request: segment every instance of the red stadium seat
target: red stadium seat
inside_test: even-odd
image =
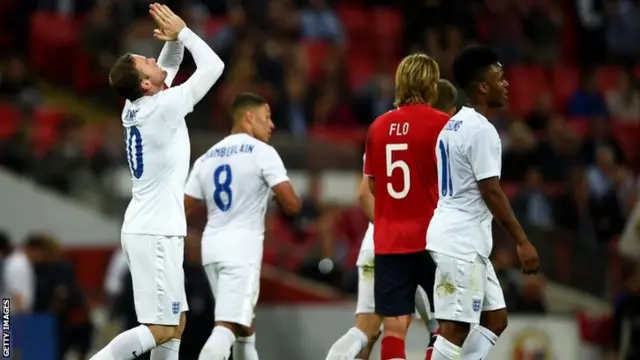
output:
[[[89,56],[80,49],[76,51],[74,75],[74,84],[77,90],[84,92],[88,92],[107,85],[108,83],[108,76],[106,72],[96,71],[92,61]]]
[[[32,129],[32,138],[34,142],[34,151],[37,156],[41,157],[45,155],[55,144],[59,137],[58,127],[50,124],[41,124],[35,123]]]
[[[374,68],[371,57],[361,56],[354,54],[350,55],[347,59],[348,79],[349,86],[353,89],[357,89],[363,85],[366,81],[370,79],[371,75],[373,74]]]
[[[617,87],[619,83],[621,72],[620,68],[613,66],[605,66],[598,69],[596,74],[599,88],[604,94],[611,90]]]
[[[19,129],[22,116],[21,111],[12,105],[12,104],[4,102],[0,102],[0,139],[10,137],[16,133]]]
[[[227,19],[223,17],[209,17],[205,22],[205,38],[209,39],[216,36],[227,24]]]
[[[511,112],[520,116],[524,116],[530,113],[534,108],[541,95],[548,91],[548,87],[544,71],[540,68],[531,66],[514,66],[506,69],[506,76],[511,86],[509,88],[509,104]]]
[[[638,159],[638,155],[640,148],[640,126],[636,124],[631,124],[616,122],[614,121],[611,128],[612,134],[618,141],[626,157],[630,164],[635,166]]]
[[[62,110],[57,108],[45,107],[39,107],[35,109],[34,117],[36,124],[46,126],[58,126],[64,119],[66,113]]]
[[[329,53],[330,49],[330,45],[325,42],[321,41],[304,41],[303,46],[306,56],[306,61],[308,73],[307,74],[309,79],[313,83],[319,80],[322,74],[322,68],[326,58]]]
[[[580,77],[579,70],[572,66],[564,65],[560,65],[552,68],[552,77],[551,82],[555,106],[557,110],[564,111],[572,94],[579,87]]]
[[[64,83],[70,81],[67,72],[59,70],[75,66],[70,63],[70,54],[74,54],[77,47],[77,28],[75,19],[68,17],[51,13],[39,12],[31,16],[30,27],[30,57],[31,65],[37,70],[60,83]]]
[[[341,21],[346,35],[348,50],[353,53],[365,54],[369,51],[370,45],[368,40],[369,32],[369,27],[367,13],[362,6],[347,5],[343,6],[339,6],[337,10],[338,15]]]
[[[586,137],[590,131],[591,125],[588,119],[584,118],[576,117],[577,118],[572,118],[567,121],[568,128],[572,130],[582,139]]]
[[[400,12],[396,9],[383,7],[377,7],[372,10],[370,14],[372,23],[376,37],[392,41],[395,43],[400,43],[401,35],[404,29],[404,21]]]

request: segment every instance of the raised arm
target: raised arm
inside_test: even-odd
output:
[[[187,81],[182,85],[191,97],[192,105],[194,105],[201,100],[220,77],[224,68],[224,63],[216,53],[199,37],[192,31],[185,27],[179,33],[178,38],[191,53],[196,64],[197,69]]]
[[[186,112],[190,112],[195,104],[199,102],[206,94],[221,75],[224,68],[224,63],[207,44],[185,25],[184,21],[170,10],[166,5],[152,4],[150,7],[150,13],[159,28],[154,31],[154,36],[160,40],[171,41],[177,40],[187,48],[191,53],[194,59],[197,68],[190,78],[175,91],[179,93],[178,98],[182,108]]]
[[[170,88],[178,72],[184,57],[184,46],[181,42],[177,41],[166,41],[160,54],[158,58],[158,65],[167,72],[167,76],[165,80],[166,86]]]

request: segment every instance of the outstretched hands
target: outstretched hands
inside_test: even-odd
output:
[[[157,3],[154,3],[149,6],[149,12],[156,24],[158,28],[154,30],[154,37],[163,41],[176,41],[177,37],[181,30],[185,28],[186,26],[185,22],[170,9],[166,5],[162,5]]]

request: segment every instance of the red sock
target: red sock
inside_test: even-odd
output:
[[[389,336],[384,336],[381,342],[381,360],[400,359],[406,359],[405,348],[405,344],[404,340],[397,337]]]
[[[433,349],[432,347],[431,347],[427,349],[426,353],[425,360],[430,360],[432,359]]]

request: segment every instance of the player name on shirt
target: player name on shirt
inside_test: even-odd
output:
[[[216,157],[229,157],[237,154],[246,153],[252,153],[256,145],[250,144],[243,144],[239,145],[234,145],[226,147],[214,148],[210,150],[204,155],[209,158]]]

